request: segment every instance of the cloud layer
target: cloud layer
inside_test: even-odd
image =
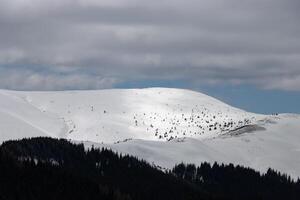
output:
[[[191,0],[187,1],[177,0],[148,1],[144,0],[42,0],[0,0],[0,88],[28,90],[35,89],[44,90],[109,88],[123,82],[135,80],[187,80],[190,85],[209,84],[251,84],[262,88],[300,91],[300,7],[299,0]]]

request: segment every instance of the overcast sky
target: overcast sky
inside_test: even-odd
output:
[[[175,86],[193,89],[214,88],[237,88],[248,87],[255,88],[259,91],[277,91],[300,96],[300,0],[162,0],[156,1],[140,0],[0,0],[0,88],[23,90],[99,89],[105,88],[125,87],[134,81],[136,87],[142,87],[146,81],[148,86],[159,84],[168,88],[169,83],[179,82]],[[208,89],[207,94],[216,91]]]

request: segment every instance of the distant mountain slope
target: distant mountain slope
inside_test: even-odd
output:
[[[92,144],[100,147],[105,146],[117,151],[134,155],[147,160],[163,167],[169,168],[182,161],[199,164],[205,161],[241,164],[264,172],[271,167],[296,177],[300,177],[300,116],[291,114],[269,115],[261,115],[247,112],[230,106],[218,100],[203,94],[187,90],[162,88],[150,88],[148,89],[121,89],[90,91],[34,92],[23,92],[0,90],[0,142],[10,139],[18,139],[26,137],[47,136],[70,139],[75,141],[84,141],[87,147]]]
[[[245,125],[255,123],[264,116],[249,113],[232,107],[206,95],[188,90],[161,88],[151,88],[147,89],[112,90],[90,91],[43,92],[7,92],[13,98],[19,98],[23,100],[22,104],[27,104],[30,108],[38,110],[40,115],[51,116],[56,116],[57,119],[63,120],[67,129],[63,135],[59,133],[61,130],[53,130],[53,127],[46,129],[55,135],[77,140],[86,140],[101,143],[111,143],[131,139],[139,139],[165,141],[175,138],[188,137],[202,138],[211,137],[226,131],[232,130]],[[35,124],[40,123],[40,119],[29,117],[27,118]]]
[[[0,90],[0,141],[4,141],[10,139],[19,139],[25,137],[42,136],[46,136],[59,137],[62,133],[66,131],[63,121],[56,116],[50,113],[44,113],[42,112],[34,106],[30,105],[27,101],[17,96],[10,91]]]
[[[279,170],[290,175],[295,178],[300,177],[300,116],[294,115],[280,115],[259,123],[266,129],[264,130],[242,133],[239,135],[232,135],[231,132],[225,133],[214,138],[209,138],[200,140],[193,138],[183,138],[165,142],[139,140],[135,140],[113,144],[98,144],[86,142],[87,147],[93,145],[99,147],[107,147],[116,151],[132,155],[145,159],[150,163],[154,163],[162,167],[169,168],[180,162],[200,164],[205,161],[212,163],[216,161],[218,162],[239,164],[244,166],[248,166],[265,173],[269,167]]]

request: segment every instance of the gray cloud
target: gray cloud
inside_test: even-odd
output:
[[[24,1],[20,0],[0,0],[0,87],[12,89],[35,89],[44,90],[67,89],[85,89],[108,88],[123,82],[135,80],[189,80],[191,85],[204,84],[251,84],[267,89],[293,90],[300,91],[300,18],[299,12],[300,4],[298,0],[248,0],[244,1],[234,0],[191,0],[187,1],[177,0],[166,0],[154,2],[141,0],[112,0],[108,1],[96,0],[47,0],[43,1],[33,0]]]

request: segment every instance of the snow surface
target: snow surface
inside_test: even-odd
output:
[[[261,130],[234,136],[230,135],[230,133],[212,138],[199,140],[194,138],[185,138],[174,140],[167,142],[159,142],[140,140],[134,140],[113,145],[101,144],[103,145],[87,142],[84,144],[88,147],[94,146],[97,147],[107,147],[119,152],[136,156],[144,159],[153,164],[158,165],[164,168],[171,168],[176,164],[182,162],[200,164],[204,161],[224,163],[232,163],[250,167],[265,173],[268,168],[272,168],[288,174],[295,178],[300,177],[300,145],[299,141],[300,137],[299,131],[300,125],[300,116],[295,116],[279,115],[276,119],[272,119],[274,124],[265,124],[266,131]]]
[[[44,136],[63,138],[79,141],[85,141],[86,146],[104,146],[120,152],[137,156],[162,167],[169,168],[182,161],[199,164],[204,161],[240,164],[264,171],[269,167],[285,172],[295,177],[300,176],[300,119],[299,115],[285,114],[274,116],[261,115],[247,112],[230,106],[218,100],[203,94],[187,90],[162,88],[150,88],[146,89],[121,89],[90,91],[34,92],[23,92],[0,90],[0,141],[27,137]]]
[[[28,102],[21,98],[8,91],[0,91],[0,141],[3,141],[11,139],[19,139],[25,137],[47,136],[58,137],[66,130],[65,125],[57,116],[50,113],[44,113],[35,107],[29,104]]]

